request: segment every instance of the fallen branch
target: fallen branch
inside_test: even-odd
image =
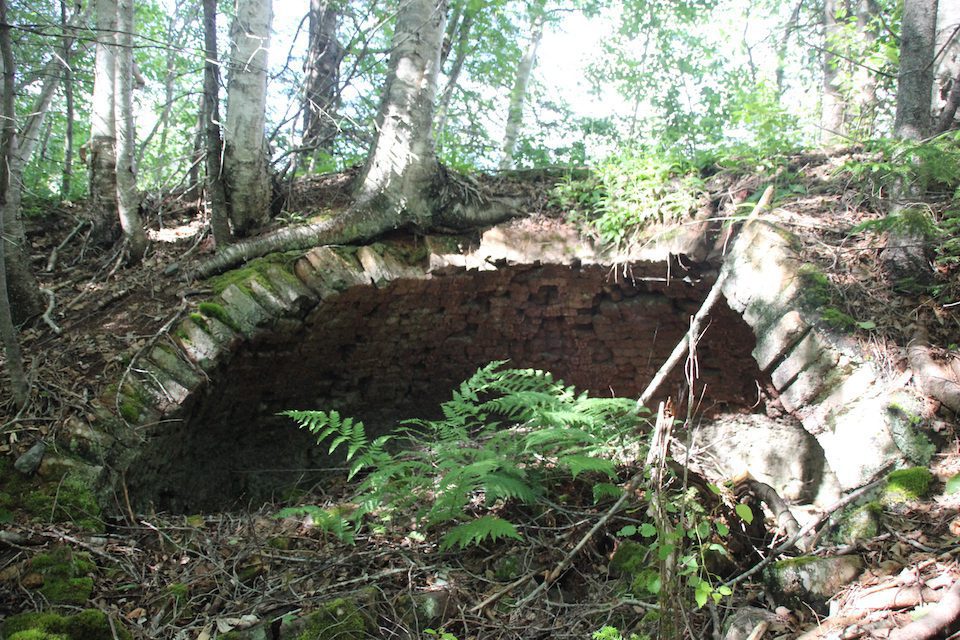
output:
[[[62,334],[62,330],[52,318],[52,313],[55,308],[55,296],[53,290],[46,288],[41,288],[40,291],[48,296],[48,304],[45,311],[42,316],[43,321],[49,326],[54,333],[58,335]]]
[[[773,514],[777,525],[789,538],[796,537],[796,547],[802,552],[807,553],[812,549],[814,537],[810,531],[807,535],[798,536],[800,525],[786,503],[773,487],[755,479],[747,473],[735,480],[735,485],[741,485],[766,504]]]
[[[960,618],[960,580],[957,580],[942,598],[938,604],[923,617],[893,631],[889,636],[889,640],[932,640],[951,628]]]
[[[722,286],[729,274],[729,268],[725,265],[700,308],[691,321],[689,332],[679,341],[670,355],[652,379],[637,401],[638,407],[646,406],[662,384],[687,353],[688,349],[687,345],[689,336],[699,337],[705,321],[721,294]],[[769,206],[773,196],[774,190],[772,185],[766,189],[754,208],[743,224],[744,228],[755,220],[757,216]]]
[[[83,220],[77,224],[74,228],[60,244],[52,250],[47,262],[45,270],[48,273],[53,271],[57,264],[59,251],[63,249],[85,226],[93,226],[93,222],[90,220]]]
[[[928,334],[925,329],[921,327],[916,330],[907,350],[909,364],[923,393],[936,399],[956,413],[960,413],[960,381],[952,370],[937,362],[931,357]]]

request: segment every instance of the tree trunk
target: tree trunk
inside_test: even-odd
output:
[[[115,97],[117,133],[116,168],[118,215],[129,262],[135,264],[141,261],[147,249],[147,240],[139,213],[140,198],[137,191],[135,161],[135,131],[133,115],[133,33],[134,27],[133,0],[119,0],[118,13],[118,46],[115,68],[117,93]]]
[[[232,51],[227,91],[227,118],[224,139],[224,173],[231,203],[231,218],[234,234],[247,235],[257,226],[268,221],[272,196],[267,145],[265,137],[265,118],[268,53],[270,42],[270,32],[273,14],[270,0],[235,0],[236,17],[231,27],[231,41]]]
[[[61,201],[69,199],[72,186],[73,160],[73,132],[75,115],[74,110],[73,77],[71,66],[71,59],[72,47],[68,42],[70,35],[68,24],[68,17],[66,0],[60,0],[60,10],[64,41],[61,52],[64,68],[64,87],[66,128],[64,146],[64,156],[60,195]]]
[[[309,23],[309,44],[305,66],[304,110],[304,125],[302,143],[309,157],[314,158],[317,150],[330,152],[337,132],[336,114],[339,100],[339,66],[344,51],[337,39],[337,30],[340,20],[340,13],[336,3],[330,0],[310,0]]]
[[[472,27],[477,12],[468,8],[465,13],[456,33],[457,37],[455,48],[455,56],[447,77],[447,82],[437,109],[436,124],[436,133],[437,137],[441,136],[445,128],[449,110],[449,106],[468,52]]]
[[[895,136],[902,139],[921,140],[929,134],[931,127],[931,98],[933,83],[937,9],[938,0],[905,0],[901,30],[900,65],[897,84],[897,99],[894,132]]]
[[[512,168],[516,144],[522,122],[524,106],[529,82],[536,61],[536,52],[542,37],[544,17],[541,2],[533,11],[530,40],[518,66],[514,84],[511,94],[501,158],[499,168],[505,170]]]
[[[402,5],[398,13],[388,74],[376,123],[376,133],[373,147],[358,182],[357,198],[359,206],[381,211],[395,223],[403,217],[409,222],[427,225],[432,218],[433,202],[430,187],[438,172],[432,133],[432,126],[447,0],[412,0]]]
[[[3,77],[2,111],[3,123],[0,141],[0,199],[5,210],[11,185],[8,168],[13,162],[16,144],[15,73],[10,37],[10,26],[7,20],[7,11],[6,0],[0,0],[0,61],[2,61]],[[11,311],[11,300],[8,294],[6,269],[0,268],[0,338],[3,344],[6,358],[6,368],[10,375],[12,396],[17,407],[24,407],[29,397],[29,386],[25,373],[16,329]],[[6,236],[4,232],[4,216],[0,216],[0,265],[4,264],[5,258]]]
[[[220,131],[218,61],[216,22],[217,0],[203,0],[205,61],[204,70],[204,108],[201,119],[204,125],[206,151],[205,156],[206,182],[206,209],[211,221],[211,225],[217,250],[221,251],[232,241],[229,224],[229,211],[222,173],[221,158],[223,150],[223,144]]]
[[[840,85],[840,58],[835,53],[840,44],[840,27],[837,21],[837,0],[824,0],[823,24],[824,28],[824,42],[822,58],[823,89],[821,117],[822,140],[828,144],[845,135],[844,116],[844,101]]]
[[[850,128],[858,137],[865,138],[873,137],[877,106],[877,73],[863,64],[858,64],[853,68],[852,87],[852,113],[849,114]],[[861,51],[868,52],[875,49],[877,37],[874,23],[879,7],[871,0],[857,0],[856,12],[857,28]]]
[[[937,54],[933,101],[934,111],[937,117],[936,132],[942,132],[952,128],[960,99],[960,2],[940,2],[938,10],[936,48]]]
[[[88,154],[89,176],[89,196],[94,214],[94,228],[91,236],[95,243],[101,246],[111,245],[118,236],[117,194],[115,97],[116,61],[117,0],[95,0],[97,36],[95,59],[94,86],[91,105],[91,129]]]

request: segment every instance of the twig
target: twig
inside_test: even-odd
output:
[[[93,226],[93,222],[89,220],[83,220],[77,224],[74,228],[60,244],[52,250],[47,263],[45,271],[49,273],[55,269],[57,263],[59,251],[65,247],[84,227],[88,225]]]
[[[940,636],[943,631],[955,623],[960,616],[960,580],[957,580],[932,610],[923,617],[893,631],[889,636],[890,640],[930,640]]]
[[[746,571],[723,583],[723,586],[732,586],[757,573],[797,542],[801,537],[814,530],[821,524],[832,516],[832,514],[853,502],[869,491],[886,481],[885,475],[887,470],[895,463],[890,462],[880,469],[875,475],[881,477],[857,489],[832,505],[817,518],[809,522],[782,543],[776,547],[761,561]]]
[[[42,316],[42,318],[55,334],[60,335],[62,334],[62,330],[52,318],[52,313],[55,308],[55,294],[50,288],[40,288],[41,292],[47,295],[48,299],[48,304],[46,309]]]

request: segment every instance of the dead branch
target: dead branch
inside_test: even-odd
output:
[[[925,328],[921,327],[916,330],[907,350],[908,361],[923,393],[936,399],[956,413],[960,413],[960,381],[954,373],[952,364],[949,368],[936,362],[931,356],[928,335]]]
[[[63,249],[84,227],[88,226],[92,227],[94,223],[90,220],[81,220],[58,246],[53,249],[49,257],[45,270],[48,273],[53,271],[57,264],[59,251]]]
[[[48,297],[48,304],[45,311],[42,316],[43,321],[48,325],[55,334],[60,335],[62,334],[62,330],[52,318],[52,313],[55,308],[55,296],[53,291],[48,288],[41,288],[40,291]]]
[[[957,622],[960,618],[960,580],[957,580],[940,601],[927,615],[901,628],[894,630],[889,637],[890,640],[931,640],[939,636]]]
[[[712,308],[720,297],[723,284],[729,273],[729,268],[725,264],[700,308],[692,319],[689,332],[680,340],[668,358],[651,380],[647,387],[640,396],[637,403],[641,407],[647,405],[667,377],[688,352],[688,336],[699,337],[704,323]],[[768,208],[773,196],[774,190],[772,185],[767,187],[762,196],[743,224],[744,228],[755,220],[760,213]]]

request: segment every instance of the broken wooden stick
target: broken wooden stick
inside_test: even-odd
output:
[[[907,349],[907,353],[909,364],[923,393],[937,400],[956,413],[960,414],[960,379],[955,375],[951,367],[942,365],[932,358],[929,351],[930,348],[926,329],[921,327],[917,329]]]
[[[940,636],[960,620],[960,580],[957,580],[953,585],[934,607],[924,616],[892,632],[888,640],[932,640]]]

